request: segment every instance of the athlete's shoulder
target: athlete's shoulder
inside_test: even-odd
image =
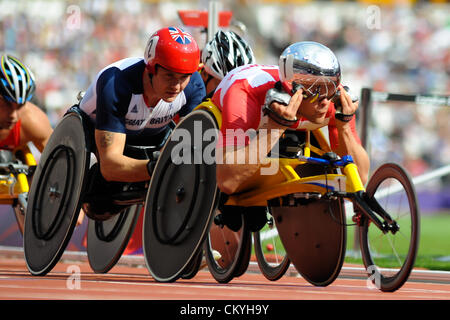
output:
[[[241,83],[242,86],[249,86],[253,88],[263,85],[275,82],[279,80],[279,76],[278,67],[276,66],[253,64],[239,67],[235,69],[228,73],[220,84],[218,89],[225,88],[238,83]]]
[[[212,100],[216,103],[220,98],[220,105],[222,105],[225,95],[229,92],[236,92],[243,91],[249,94],[256,95],[258,97],[271,87],[279,80],[278,66],[254,64],[239,67],[233,70],[226,75],[217,88]]]
[[[37,105],[29,101],[19,110],[18,114],[18,118],[22,120],[22,125],[24,126],[25,125],[25,121],[29,121],[34,123],[36,125],[42,124],[43,121],[48,122],[48,118],[46,113],[44,109]]]
[[[142,81],[142,74],[145,68],[145,63],[143,58],[125,58],[109,65],[100,71],[98,77],[96,85],[97,91],[101,90],[105,90],[110,93],[115,92],[115,94],[127,99],[133,93],[142,93],[143,88]]]
[[[128,57],[130,58],[125,58],[112,63],[103,68],[99,73],[103,73],[104,71],[109,69],[114,68],[121,71],[131,67],[145,66],[144,58],[140,57]]]
[[[274,78],[278,79],[279,75],[278,66],[274,65],[251,64],[248,65],[240,66],[229,72],[224,78],[232,78],[237,77],[242,78],[242,76],[247,76],[256,77],[260,75],[269,75]]]
[[[141,76],[143,71],[145,67],[145,63],[143,58],[132,57],[123,59],[110,64],[102,69],[98,74],[98,79],[102,79],[102,81],[114,78],[116,82],[122,80],[128,82],[132,79],[137,79],[141,82]]]

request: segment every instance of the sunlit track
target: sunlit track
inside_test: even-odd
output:
[[[95,274],[84,259],[64,259],[47,275],[43,277],[32,276],[28,271],[24,260],[17,256],[0,254],[0,299],[17,300],[241,300],[406,300],[450,300],[450,278],[449,273],[430,272],[433,276],[431,280],[417,279],[408,282],[399,290],[393,293],[383,293],[367,284],[367,280],[361,276],[363,269],[356,267],[345,267],[336,281],[326,287],[315,287],[293,272],[274,282],[267,281],[251,264],[248,272],[226,284],[218,284],[206,269],[201,271],[192,279],[186,280],[181,279],[172,283],[157,283],[150,275],[147,269],[136,263],[123,262],[118,264],[108,274]],[[428,273],[419,270],[418,275]],[[79,273],[72,272],[77,269]]]

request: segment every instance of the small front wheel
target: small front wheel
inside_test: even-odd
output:
[[[18,226],[18,229],[22,236],[23,236],[25,221],[25,214],[26,208],[23,208],[20,204],[16,204],[18,205],[13,206],[13,210],[15,215]]]
[[[366,217],[362,215],[359,229],[361,253],[366,269],[373,284],[382,291],[391,292],[400,288],[407,280],[413,268],[419,244],[419,216],[416,193],[409,176],[401,166],[392,163],[388,163],[381,166],[372,176],[367,187],[367,196],[371,199],[375,199],[378,203],[398,225],[398,230],[394,229],[384,233]]]
[[[263,229],[257,232],[253,233],[255,255],[257,260],[257,262],[262,274],[270,281],[275,281],[281,278],[286,272],[290,265],[290,261],[287,255],[284,247],[278,234],[278,230],[276,229],[275,222],[270,212],[270,208],[267,209],[268,221]]]
[[[251,233],[246,224],[244,217],[241,215],[242,224],[238,231],[233,231],[226,226],[220,226],[213,223],[211,226],[209,234],[205,243],[205,251],[206,261],[210,272],[217,282],[222,283],[229,283],[233,278],[241,276],[246,270],[249,264],[251,249]],[[220,254],[220,258],[215,257],[214,252],[215,250]],[[221,214],[218,209],[215,214]]]

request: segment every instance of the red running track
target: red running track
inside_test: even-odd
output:
[[[180,279],[173,283],[158,283],[150,275],[141,256],[124,256],[108,274],[95,274],[90,268],[85,255],[65,253],[62,259],[48,275],[41,277],[32,276],[28,271],[21,252],[0,251],[0,300],[7,300],[160,300],[450,300],[450,272],[442,272],[415,270],[406,284],[395,293],[384,293],[369,286],[362,268],[345,265],[336,281],[326,287],[315,287],[300,277],[292,267],[282,279],[274,282],[267,281],[259,272],[256,265],[251,265],[246,273],[227,284],[218,284],[206,269],[200,271],[193,279],[187,280]]]

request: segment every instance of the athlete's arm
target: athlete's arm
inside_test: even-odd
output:
[[[370,161],[367,153],[360,143],[359,139],[357,139],[355,124],[355,119],[349,122],[346,122],[335,119],[335,123],[337,131],[338,148],[334,151],[340,156],[351,155],[358,168],[359,174],[364,185],[368,179],[368,175],[370,167]],[[341,96],[342,112],[345,114],[354,114],[358,107],[358,102],[353,103],[349,94],[341,87]]]
[[[226,194],[231,194],[243,191],[246,187],[246,182],[253,176],[259,173],[262,167],[269,167],[270,163],[264,161],[266,155],[267,155],[284,132],[284,128],[276,128],[277,124],[275,122],[273,127],[269,123],[264,130],[259,130],[258,134],[252,139],[248,145],[242,147],[232,146],[225,146],[216,150],[216,155],[223,158],[217,160],[216,169],[216,178],[219,189]],[[250,157],[256,155],[256,162],[250,161]],[[266,146],[265,150],[259,150],[260,145]]]
[[[98,152],[101,173],[107,181],[113,181],[132,182],[145,181],[150,179],[147,168],[147,164],[148,160],[140,160],[128,157],[123,154],[127,134],[95,129],[95,139]]]
[[[216,172],[217,184],[221,191],[228,194],[231,194],[243,191],[246,187],[246,183],[250,178],[256,174],[262,173],[262,169],[270,167],[270,162],[265,160],[267,155],[277,142],[287,127],[285,127],[268,118],[268,121],[264,127],[260,127],[255,137],[246,145],[241,147],[229,146],[220,146],[216,151],[217,158]],[[283,105],[276,102],[271,103],[271,109],[286,119],[292,119],[296,118],[297,111],[302,100],[301,90],[298,90],[292,97],[288,106]],[[267,170],[268,174],[271,170]],[[260,150],[261,147],[265,149]]]
[[[124,106],[128,106],[131,98],[129,84],[126,80],[121,77],[121,71],[117,68],[111,68],[104,71],[97,81],[96,89],[97,91],[95,137],[101,174],[108,181],[135,182],[149,180],[149,175],[146,167],[148,160],[140,160],[128,157],[123,154],[125,148],[126,140],[125,114],[127,110]]]
[[[21,124],[20,145],[25,144],[30,141],[34,144],[39,151],[42,152],[47,143],[49,138],[53,131],[49,121],[45,113],[38,107],[31,102],[27,102],[18,112],[19,119],[21,119]]]

